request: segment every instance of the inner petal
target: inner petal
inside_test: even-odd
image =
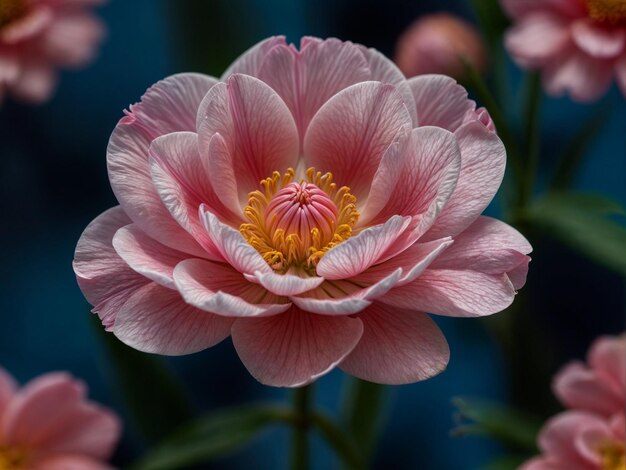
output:
[[[624,444],[616,442],[607,442],[599,445],[597,450],[601,457],[601,470],[621,470],[626,468],[626,462]]]

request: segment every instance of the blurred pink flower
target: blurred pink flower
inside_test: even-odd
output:
[[[587,364],[576,361],[564,366],[556,376],[553,386],[555,393],[565,407],[574,409],[559,414],[547,422],[539,435],[538,442],[542,455],[526,463],[521,470],[555,470],[559,469],[620,470],[626,469],[624,448],[625,434],[624,410],[626,403],[626,334],[618,337],[602,336],[593,343],[588,353]]]
[[[1,0],[0,5],[0,103],[7,92],[21,100],[37,103],[47,101],[54,90],[57,78],[57,68],[62,67],[74,68],[82,66],[91,60],[103,35],[104,29],[100,21],[87,11],[88,7],[102,3],[103,0]]]
[[[520,67],[541,70],[545,89],[551,95],[569,94],[574,100],[587,102],[596,100],[606,92],[615,77],[623,94],[626,95],[626,2],[613,0],[501,0],[503,6],[515,23],[506,35],[506,47]]]
[[[474,26],[461,19],[447,13],[439,13],[424,16],[415,21],[403,34],[398,41],[396,48],[395,61],[402,72],[408,77],[424,74],[437,73],[459,78],[464,76],[464,59],[470,63],[479,71],[484,71],[486,66],[487,58],[485,47],[479,33]]]
[[[33,380],[20,389],[10,375],[0,367],[0,468],[12,470],[106,470],[112,468],[104,463],[111,455],[120,435],[120,423],[116,415],[86,399],[85,385],[64,373],[48,373]]]
[[[431,75],[407,81],[394,64],[375,50],[334,39],[303,38],[299,51],[279,36],[262,41],[240,57],[219,80],[199,74],[178,74],[155,84],[115,127],[107,150],[110,181],[120,205],[100,215],[85,229],[76,249],[74,267],[80,287],[107,329],[128,345],[143,351],[171,355],[189,354],[217,344],[230,335],[242,362],[259,382],[276,386],[299,386],[310,382],[337,366],[358,377],[381,383],[407,383],[429,378],[445,369],[450,353],[443,334],[425,312],[462,317],[484,316],[506,309],[525,280],[531,248],[522,235],[504,223],[480,215],[496,193],[504,174],[505,150],[484,110],[477,110],[464,89],[449,77]]]

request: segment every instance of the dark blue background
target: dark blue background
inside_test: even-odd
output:
[[[462,1],[326,0],[315,2],[288,0],[232,0],[226,1],[137,0],[113,2],[99,10],[110,31],[97,62],[84,71],[64,73],[55,99],[38,108],[9,102],[0,111],[0,170],[2,221],[0,228],[0,364],[23,381],[49,370],[68,370],[89,383],[92,398],[125,412],[92,325],[88,307],[76,285],[71,265],[76,241],[89,220],[116,203],[107,181],[105,153],[108,138],[124,108],[137,100],[149,85],[174,72],[196,70],[218,75],[240,52],[266,36],[285,33],[296,44],[301,35],[335,36],[372,46],[391,55],[395,40],[409,22],[423,12],[446,8],[468,16],[469,10]],[[451,397],[458,395],[486,397],[506,402],[510,392],[524,393],[524,388],[545,387],[545,383],[524,383],[511,390],[506,380],[506,364],[501,351],[480,320],[438,319],[451,345],[452,357],[448,371],[424,383],[390,389],[388,404],[389,415],[376,459],[380,468],[477,469],[500,451],[496,444],[479,438],[450,438],[449,431],[453,426]],[[552,346],[545,356],[551,370],[569,358],[582,355],[594,335],[623,330],[624,286],[623,279],[589,262],[556,243],[537,238],[528,289],[528,315]],[[187,385],[195,403],[201,410],[259,399],[288,399],[288,392],[261,386],[246,373],[228,340],[215,348],[189,357],[168,360]],[[614,89],[608,99],[617,109],[589,154],[577,186],[611,196],[626,205],[626,108],[623,97]],[[563,99],[548,99],[543,128],[545,155],[553,155],[567,140],[592,109]],[[220,462],[218,468],[285,467],[289,442],[287,432],[271,432],[240,455]],[[341,399],[342,373],[336,371],[317,382],[316,393],[319,405],[333,412]],[[129,423],[116,462],[126,464],[141,447]],[[314,443],[316,468],[326,468],[333,455],[319,442]],[[519,113],[519,97],[512,95],[506,110],[513,117]],[[539,345],[529,336],[526,347],[531,350]],[[543,171],[551,165],[549,156],[543,164]]]

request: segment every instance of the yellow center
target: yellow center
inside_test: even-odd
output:
[[[622,443],[613,443],[613,442],[601,445],[598,449],[601,458],[601,466],[602,470],[626,470],[626,464],[624,444]]]
[[[27,11],[27,4],[26,0],[0,0],[0,28],[1,28],[25,15]]]
[[[240,231],[243,236],[263,257],[275,271],[284,272],[291,268],[300,268],[312,273],[323,255],[333,247],[349,238],[359,216],[356,206],[356,199],[345,186],[338,189],[331,173],[323,174],[310,167],[306,172],[306,177],[294,182],[295,172],[291,167],[282,175],[276,170],[272,176],[261,181],[262,190],[250,192],[248,205],[244,210],[245,218],[249,221],[240,226]]]
[[[626,22],[626,0],[587,0],[589,15],[594,21],[605,23],[617,24]]]
[[[21,450],[12,448],[4,447],[0,445],[0,470],[22,470],[26,469],[27,460],[27,456],[25,452]]]

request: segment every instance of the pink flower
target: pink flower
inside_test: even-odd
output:
[[[467,60],[479,71],[484,71],[487,61],[485,47],[479,34],[475,27],[461,19],[446,13],[438,13],[424,16],[415,21],[403,34],[398,41],[396,49],[395,61],[402,72],[408,77],[424,74],[435,73],[449,75],[456,78],[461,78],[466,74],[463,60]]]
[[[92,59],[96,48],[103,35],[104,29],[100,21],[87,11],[87,7],[101,3],[103,0],[1,0],[0,5],[0,103],[7,92],[22,100],[33,102],[42,102],[48,100],[54,89],[57,77],[56,68],[67,67],[73,68],[82,66]]]
[[[299,386],[310,382],[337,366],[355,376],[379,383],[407,383],[429,378],[445,369],[450,354],[443,334],[425,312],[462,317],[486,316],[506,308],[525,281],[531,247],[525,239],[507,224],[480,215],[498,189],[504,172],[505,149],[484,115],[454,80],[443,76],[423,76],[407,81],[392,62],[373,49],[334,39],[303,38],[300,50],[275,36],[253,47],[235,62],[220,80],[197,74],[174,75],[154,85],[117,125],[108,146],[108,167],[112,186],[120,205],[97,217],[85,230],[76,249],[74,267],[81,288],[107,329],[128,345],[143,351],[171,355],[189,354],[215,345],[230,335],[242,362],[259,381],[276,386]]]
[[[626,96],[626,3],[618,0],[501,0],[503,6],[514,21],[514,26],[507,32],[505,45],[520,67],[536,70],[541,70],[545,89],[549,94],[556,95],[567,93],[577,101],[594,101],[605,93],[615,77],[622,92]]]
[[[106,470],[112,468],[103,462],[109,458],[120,436],[120,423],[116,415],[86,399],[85,385],[64,373],[48,373],[33,380],[20,389],[10,375],[0,367],[0,469],[47,470]]]
[[[622,470],[626,468],[624,448],[625,434],[624,409],[626,398],[626,334],[619,337],[601,337],[593,343],[588,353],[587,364],[576,361],[567,365],[556,375],[553,387],[556,395],[565,406],[574,409],[559,414],[546,423],[539,436],[538,443],[543,455],[526,463],[521,470],[593,469],[602,470]]]

